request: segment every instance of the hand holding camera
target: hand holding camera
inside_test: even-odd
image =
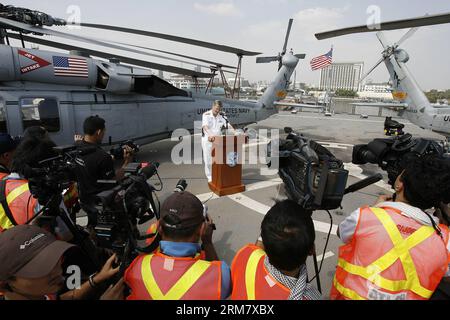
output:
[[[133,161],[134,153],[134,149],[127,145],[125,145],[123,149],[123,153],[124,165],[126,165],[132,162]]]
[[[208,215],[210,214],[206,214],[205,219],[205,226],[202,233],[201,238],[203,244],[205,245],[212,244],[212,238],[214,230],[216,230],[215,223],[214,225],[212,218]]]
[[[125,165],[132,162],[133,156],[139,152],[140,151],[140,147],[132,141],[131,140],[121,144],[119,147],[111,149],[110,152],[111,156],[116,160],[124,160]]]

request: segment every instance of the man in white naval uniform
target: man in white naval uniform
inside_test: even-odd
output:
[[[214,137],[222,135],[222,129],[229,130],[234,133],[234,129],[230,123],[229,125],[228,119],[222,114],[222,110],[223,106],[221,101],[215,101],[213,105],[211,110],[203,114],[202,123],[202,129],[203,133],[202,142],[203,156],[205,164],[205,172],[208,182],[212,182],[212,145],[214,141]]]

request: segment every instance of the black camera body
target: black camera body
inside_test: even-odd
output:
[[[134,154],[138,153],[140,150],[140,146],[136,144],[135,143],[134,141],[130,140],[121,144],[117,147],[110,150],[110,154],[117,160],[123,160],[124,156],[124,151],[125,147],[127,147],[131,148]]]
[[[97,225],[95,231],[99,246],[113,250],[125,258],[132,258],[132,251],[138,248],[137,244],[142,238],[137,227],[155,218],[159,219],[159,212],[155,205],[153,197],[154,187],[147,182],[156,172],[158,164],[145,167],[137,163],[133,163],[128,165],[125,169],[126,176],[115,188],[101,193],[97,195],[98,207]]]
[[[338,160],[329,150],[317,143],[293,132],[289,127],[284,130],[288,133],[287,139],[280,141],[280,163],[279,174],[285,184],[286,190],[289,197],[308,210],[333,210],[340,207],[344,196],[349,172],[345,170],[342,161]]]
[[[41,205],[46,205],[52,196],[60,194],[66,189],[70,187],[72,183],[77,181],[81,170],[85,166],[84,162],[79,156],[83,153],[75,146],[64,146],[60,147],[54,147],[55,156],[39,162],[38,166],[33,168],[29,167],[25,170],[24,176],[29,181],[30,191],[38,200]]]
[[[389,183],[393,188],[397,179],[406,167],[409,160],[415,157],[430,154],[444,155],[446,151],[444,146],[435,141],[427,139],[414,139],[411,134],[406,134],[402,136],[384,139],[376,139],[365,145],[358,145],[354,147],[352,163],[359,165],[363,165],[368,163],[375,164],[388,173]]]

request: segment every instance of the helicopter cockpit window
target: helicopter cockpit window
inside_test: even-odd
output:
[[[106,89],[110,78],[108,74],[103,71],[102,69],[98,68],[98,73],[96,87],[103,90]],[[104,64],[105,68],[107,65]],[[109,65],[107,68],[109,69]]]
[[[32,98],[22,98],[20,101],[20,107],[22,112],[23,126],[24,130],[30,127],[35,126],[41,126],[45,128],[49,132],[60,132],[60,120],[58,107],[58,103],[56,99],[50,98],[30,97]]]

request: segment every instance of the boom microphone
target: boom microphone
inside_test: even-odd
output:
[[[376,175],[369,177],[359,182],[352,185],[345,190],[345,194],[353,193],[365,188],[382,180],[383,178],[384,177],[380,174],[376,174]]]

